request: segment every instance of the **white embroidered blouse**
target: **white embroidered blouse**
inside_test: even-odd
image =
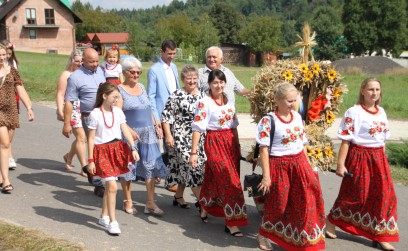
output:
[[[109,62],[104,62],[102,65],[103,68],[105,73],[105,77],[108,78],[114,77],[115,78],[119,78],[120,74],[122,73],[122,68],[121,64],[117,64],[119,63],[113,65],[108,63]]]
[[[194,120],[192,124],[193,131],[197,131],[203,133],[209,130],[217,130],[237,128],[238,124],[239,124],[236,115],[235,107],[231,101],[224,105],[220,106],[209,96],[205,96],[205,97],[197,101],[196,106]]]
[[[274,138],[272,143],[272,147],[269,154],[272,156],[281,156],[297,154],[304,150],[304,145],[308,143],[305,133],[302,119],[300,114],[292,110],[293,118],[291,123],[287,124],[280,121],[276,116],[274,112],[270,112],[269,115],[272,115],[275,123],[275,127]],[[257,143],[261,146],[270,146],[270,138],[271,122],[269,116],[264,116],[260,121],[257,126],[257,130],[255,135]]]
[[[371,114],[367,112],[359,105],[355,105],[348,109],[345,114],[342,120],[338,130],[337,135],[339,139],[349,141],[355,144],[368,147],[381,147],[385,145],[385,142],[391,135],[389,128],[389,125],[386,114],[383,108],[378,106],[379,110],[378,114]]]

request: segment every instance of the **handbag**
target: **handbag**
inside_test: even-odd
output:
[[[248,197],[258,198],[263,196],[263,195],[262,191],[258,191],[258,186],[261,182],[263,177],[263,175],[254,173],[254,171],[257,165],[257,160],[259,156],[259,145],[260,144],[256,143],[254,153],[254,158],[252,170],[252,174],[244,176],[244,191],[248,191]],[[271,149],[273,141],[275,129],[275,124],[272,116],[268,114],[266,116],[270,117],[271,124],[270,129],[271,127],[270,134],[270,142],[269,149]]]

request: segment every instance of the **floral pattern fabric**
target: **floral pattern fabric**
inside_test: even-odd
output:
[[[278,119],[274,113],[269,113],[272,117],[274,119],[275,127],[274,137],[271,150],[270,148],[270,155],[275,156],[281,156],[285,155],[296,154],[303,150],[304,146],[307,142],[307,138],[304,132],[304,128],[302,120],[300,114],[294,111],[292,111],[294,118],[292,122],[288,124],[283,123]],[[270,116],[264,116],[257,125],[256,139],[260,146],[270,146],[270,135],[271,125]]]
[[[386,114],[383,108],[379,106],[379,113],[375,115],[369,113],[363,110],[363,109],[360,105],[356,105],[347,110],[341,122],[337,135],[341,140],[351,141],[352,143],[363,146],[376,147],[381,147],[385,145],[385,140],[391,136],[390,132],[389,125]]]
[[[168,99],[163,110],[161,119],[162,123],[166,123],[170,124],[171,131],[174,141],[174,147],[169,149],[169,174],[166,178],[167,184],[169,186],[173,186],[177,184],[184,184],[188,187],[195,187],[201,185],[203,181],[204,166],[206,159],[204,149],[205,133],[201,134],[197,149],[197,155],[198,159],[196,168],[192,168],[188,162],[190,157],[192,137],[192,123],[194,119],[195,107],[196,102],[203,97],[203,93],[193,94],[189,94],[183,89],[178,89]]]
[[[207,130],[215,130],[235,128],[238,126],[238,121],[236,115],[235,108],[232,102],[230,101],[226,104],[222,106],[217,105],[211,97],[207,96],[200,100],[197,101],[193,125],[193,131],[198,131],[203,133]]]
[[[383,147],[367,147],[350,144],[345,164],[348,172],[353,173],[353,177],[345,177],[342,182],[339,194],[328,217],[331,222],[345,231],[355,235],[363,236],[369,239],[381,242],[393,242],[399,240],[399,233],[397,223],[398,218],[397,213],[397,199],[394,188],[388,162],[385,156]]]

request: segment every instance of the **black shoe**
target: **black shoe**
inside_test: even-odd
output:
[[[227,234],[228,232],[231,236],[236,237],[243,237],[243,236],[242,232],[238,231],[237,231],[233,233],[232,233],[230,229],[225,225],[225,229],[224,229]]]
[[[178,198],[175,196],[174,195],[173,206],[179,206],[184,209],[189,209],[190,207],[190,205],[186,203],[184,204],[179,203],[178,200],[178,199],[182,199],[184,197],[178,197]]]
[[[100,186],[96,186],[94,189],[94,194],[99,197],[103,197],[104,196],[105,188]]]
[[[93,184],[92,181],[93,181],[92,177],[89,173],[87,169],[88,165],[87,165],[83,167],[82,168],[82,172],[86,174],[87,176],[87,177],[89,184]]]

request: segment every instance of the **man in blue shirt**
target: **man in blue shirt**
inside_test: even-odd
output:
[[[86,137],[88,130],[88,117],[90,113],[94,108],[97,90],[100,84],[106,81],[103,70],[99,65],[99,55],[93,48],[88,48],[84,50],[83,59],[83,65],[70,75],[68,79],[66,93],[64,109],[64,120],[63,135],[69,138],[72,132],[71,121],[71,116],[73,108],[72,102],[79,100],[80,102],[80,108],[84,133],[75,134],[76,140],[77,156],[82,167],[87,166],[86,155],[86,144],[87,140]],[[103,186],[101,180],[93,180],[92,183],[95,187],[94,193],[99,196],[103,195]]]

